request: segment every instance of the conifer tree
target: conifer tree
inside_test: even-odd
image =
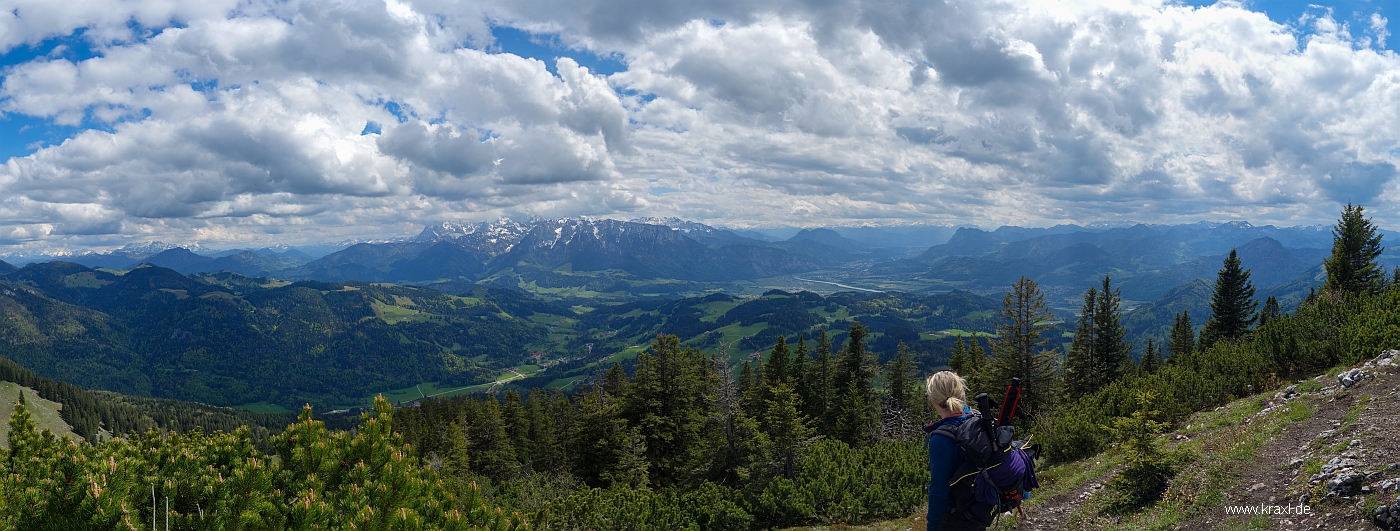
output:
[[[691,348],[682,348],[676,336],[663,334],[656,337],[649,350],[655,355],[644,352],[638,355],[635,376],[630,386],[622,414],[641,439],[640,445],[628,440],[629,448],[645,446],[644,454],[651,477],[651,484],[664,487],[689,481],[688,475],[701,468],[703,428],[709,416],[706,396],[711,388],[709,362],[697,351]]]
[[[864,346],[864,339],[869,331],[858,322],[851,325],[845,347],[842,352],[839,362],[839,366],[833,378],[833,388],[841,392],[836,414],[836,438],[856,447],[863,446],[873,441],[877,426],[874,408],[874,389],[873,374],[866,359],[867,355]]]
[[[916,398],[912,383],[914,377],[914,365],[908,354],[908,346],[902,341],[897,344],[896,358],[887,364],[885,380],[889,393],[889,405],[892,410],[910,412]]]
[[[530,459],[530,470],[548,472],[559,471],[562,464],[559,460],[562,450],[549,407],[547,396],[543,390],[535,388],[528,395],[525,402],[528,430],[527,436]]]
[[[1249,279],[1250,271],[1242,268],[1236,250],[1232,249],[1224,262],[1223,268],[1219,271],[1211,304],[1212,314],[1207,321],[1200,338],[1201,350],[1204,350],[1214,343],[1221,340],[1234,340],[1243,336],[1256,319],[1255,310],[1258,304],[1254,298],[1255,288]]]
[[[1384,272],[1375,261],[1385,249],[1379,245],[1382,238],[1369,218],[1364,217],[1363,206],[1348,203],[1333,230],[1334,242],[1331,256],[1323,262],[1327,273],[1325,288],[1351,293],[1371,292],[1376,290]]]
[[[832,385],[833,372],[835,368],[831,356],[832,345],[826,330],[822,330],[819,336],[813,381],[814,399],[810,404],[809,417],[823,421],[818,426],[819,433],[826,435],[831,435],[834,424],[832,414],[835,409]]]
[[[1095,339],[1095,333],[1098,328],[1095,324],[1097,310],[1098,292],[1096,288],[1091,287],[1085,293],[1079,320],[1065,361],[1064,376],[1066,392],[1071,400],[1091,394],[1099,388],[1100,375],[1099,370],[1101,359],[1096,350],[1099,344]]]
[[[1003,385],[1015,376],[1021,379],[1022,395],[1018,412],[1024,412],[1026,417],[1033,418],[1048,411],[1060,383],[1059,353],[1054,349],[1045,349],[1048,339],[1041,339],[1041,333],[1048,328],[1054,316],[1044,302],[1044,295],[1035,282],[1028,277],[1021,277],[1003,299],[1003,308],[998,312],[997,337],[991,341],[993,353],[987,371],[990,380],[996,385]]]
[[[780,334],[774,347],[770,352],[767,364],[765,365],[764,374],[765,386],[771,388],[789,379],[789,365],[791,353],[784,336]]]
[[[1267,298],[1265,303],[1258,316],[1258,326],[1262,327],[1268,322],[1281,316],[1281,309],[1276,297],[1271,295]]]
[[[885,381],[888,393],[884,418],[885,433],[892,438],[902,438],[917,432],[924,419],[925,408],[919,406],[925,402],[921,397],[916,383],[919,379],[916,366],[908,354],[908,347],[902,341],[898,344],[895,358],[886,364]]]
[[[958,371],[958,374],[964,378],[968,387],[969,396],[974,396],[980,392],[989,392],[994,391],[995,383],[990,381],[990,377],[987,370],[989,363],[986,349],[982,345],[981,341],[975,334],[968,337],[964,371]]]
[[[810,353],[805,343],[805,338],[799,335],[797,348],[793,351],[793,359],[790,366],[790,375],[794,390],[798,397],[798,405],[799,411],[807,415],[814,391]]]
[[[967,367],[967,349],[963,337],[960,335],[956,337],[955,345],[950,355],[948,363],[949,368],[960,375],[964,375]]]
[[[518,472],[518,465],[512,443],[501,415],[501,407],[493,395],[488,395],[485,399],[478,403],[477,409],[466,427],[467,451],[471,456],[473,470],[497,482],[503,481],[515,477]]]
[[[620,396],[610,395],[606,389],[608,384],[604,381],[575,397],[576,421],[571,426],[567,456],[570,460],[570,468],[579,479],[594,487],[608,487],[611,483],[611,478],[617,476],[616,469],[620,460],[621,448],[630,434],[627,429],[626,422],[620,415],[622,400]]]
[[[787,382],[782,382],[772,389],[771,396],[768,401],[763,428],[771,444],[771,449],[778,475],[790,479],[795,475],[797,462],[802,449],[811,438],[814,431],[808,424],[808,419],[798,411],[798,398],[795,392]]]
[[[502,400],[501,407],[501,417],[517,458],[523,463],[529,462],[529,426],[524,405],[518,392],[513,388],[507,390]]]
[[[1100,360],[1102,375],[1097,387],[1100,388],[1122,377],[1128,371],[1134,369],[1131,358],[1132,345],[1124,340],[1127,333],[1121,323],[1121,291],[1112,288],[1110,276],[1105,276],[1096,304],[1094,340],[1097,344],[1096,351]]]
[[[754,459],[762,454],[766,445],[766,437],[759,428],[757,421],[745,412],[738,380],[734,377],[728,360],[722,356],[716,356],[711,359],[712,372],[715,376],[713,394],[715,406],[710,417],[718,429],[710,430],[710,438],[708,462],[710,478],[718,484],[727,485],[739,485],[748,477]]]
[[[1197,342],[1191,318],[1188,312],[1184,310],[1175,317],[1167,348],[1168,355],[1167,360],[1170,364],[1181,360],[1187,355],[1194,351]]]
[[[756,375],[753,366],[747,361],[743,361],[737,382],[737,390],[740,406],[748,417],[757,419],[761,415],[762,399],[760,376]]]
[[[1142,358],[1139,364],[1139,372],[1144,375],[1148,375],[1156,373],[1159,369],[1161,364],[1161,358],[1158,349],[1155,345],[1153,339],[1149,338]]]

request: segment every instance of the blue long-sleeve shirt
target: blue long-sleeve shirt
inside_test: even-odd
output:
[[[962,464],[963,458],[954,440],[948,437],[931,433],[941,425],[958,426],[973,416],[966,414],[947,417],[924,428],[929,435],[928,439],[930,482],[927,490],[929,502],[927,517],[927,528],[931,531],[938,529],[949,510],[950,483],[953,474]]]

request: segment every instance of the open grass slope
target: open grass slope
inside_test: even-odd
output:
[[[56,435],[71,438],[75,440],[82,440],[61,417],[62,404],[41,398],[35,390],[12,382],[0,382],[0,418],[9,419],[19,398],[20,393],[23,392],[26,404],[34,420],[38,430],[48,429]],[[2,423],[0,427],[0,447],[8,448],[8,437],[10,429],[8,423]]]

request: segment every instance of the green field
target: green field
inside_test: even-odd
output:
[[[426,317],[429,315],[417,310],[396,305],[390,305],[376,301],[371,303],[371,306],[374,311],[376,316],[382,319],[389,324],[396,324],[408,320]]]
[[[40,398],[34,390],[11,382],[0,382],[0,414],[5,422],[0,425],[0,447],[8,448],[8,437],[10,430],[8,421],[13,413],[14,408],[22,389],[26,402],[26,406],[29,410],[35,422],[36,428],[40,430],[47,429],[56,435],[68,437],[75,440],[82,440],[82,438],[73,433],[70,426],[66,424],[60,416],[61,404]]]

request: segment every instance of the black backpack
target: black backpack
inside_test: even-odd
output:
[[[947,424],[939,426],[929,436],[946,436],[954,441],[963,457],[962,465],[954,472],[950,485],[950,511],[984,528],[993,524],[998,514],[1019,509],[1021,504],[1038,485],[1034,469],[1034,461],[1040,445],[1024,440],[1015,440],[1015,426],[1000,425],[990,412],[994,404],[984,393],[976,397],[980,408],[971,418],[956,426]],[[1010,412],[1004,418],[1009,421]]]

